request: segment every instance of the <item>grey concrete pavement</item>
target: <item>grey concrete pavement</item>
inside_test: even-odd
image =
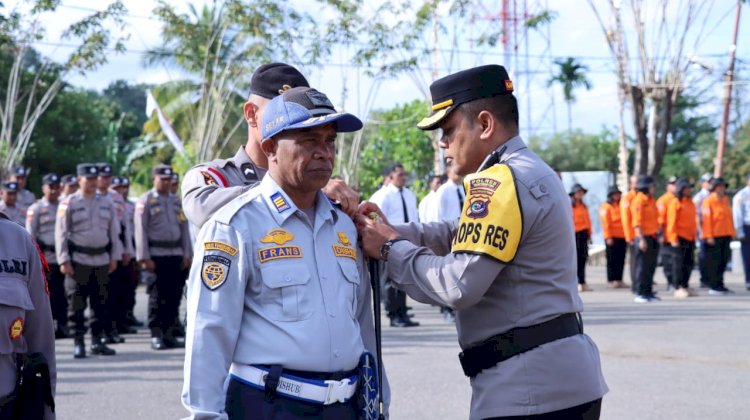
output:
[[[588,269],[589,281],[595,291],[583,293],[585,330],[600,347],[605,377],[611,390],[603,401],[602,420],[655,419],[745,419],[750,411],[750,312],[750,292],[745,291],[739,276],[727,273],[728,286],[739,293],[730,297],[709,297],[703,289],[699,297],[679,300],[664,291],[665,282],[660,272],[657,276],[658,289],[664,300],[660,303],[634,304],[629,290],[612,290],[605,287],[603,267],[592,267]],[[72,359],[72,340],[57,340],[57,356],[59,373],[57,399],[58,419],[177,419],[187,414],[180,404],[183,350],[151,351],[147,329],[141,329],[138,335],[126,335],[127,343],[112,346],[119,352],[113,357],[94,356],[81,360]],[[384,326],[384,359],[393,390],[391,419],[464,419],[468,417],[470,387],[459,366],[454,326],[443,321],[438,308],[412,302],[415,319],[423,324],[417,328],[399,329]],[[137,317],[145,320],[145,294],[139,289]],[[570,386],[575,386],[575,378],[571,378]]]

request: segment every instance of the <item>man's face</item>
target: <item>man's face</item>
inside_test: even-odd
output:
[[[42,190],[45,197],[48,201],[56,201],[59,197],[61,190],[61,185],[58,183],[54,183],[52,184],[46,184],[42,186]]]
[[[17,199],[17,193],[14,191],[9,191],[3,190],[2,195],[3,200],[8,207],[12,207],[15,206]]]
[[[177,192],[179,183],[176,181],[171,180],[170,183],[170,191],[174,194],[178,193]]]
[[[404,168],[400,167],[396,167],[392,173],[391,171],[390,178],[390,182],[399,189],[404,187],[407,182],[407,177]]]
[[[97,181],[97,188],[100,190],[105,190],[109,188],[111,184],[112,178],[112,176],[108,175],[107,176],[101,175],[99,175]]]
[[[582,201],[585,194],[586,193],[582,190],[579,190],[574,193],[574,198],[578,201]]]
[[[78,176],[78,184],[82,192],[87,195],[90,195],[96,192],[97,187],[98,183],[98,177],[92,177]]]
[[[445,150],[445,155],[446,163],[449,164],[458,175],[463,176],[472,173],[478,169],[485,157],[485,154],[477,142],[482,132],[482,128],[480,124],[476,124],[466,118],[461,110],[457,110],[450,113],[440,124],[442,131],[442,136],[439,141],[439,146]]]
[[[285,131],[265,142],[275,142],[264,147],[273,147],[273,151],[268,155],[269,161],[277,170],[274,174],[274,178],[283,188],[290,188],[303,192],[310,192],[319,190],[327,184],[332,174],[336,150],[336,130],[334,124],[331,123],[309,128]]]
[[[674,194],[676,190],[676,184],[672,183],[668,183],[670,184],[667,184],[667,191]]]
[[[724,184],[718,184],[714,189],[714,191],[717,195],[722,196],[726,193],[725,192],[726,188]]]
[[[615,203],[620,201],[621,197],[621,193],[616,193],[612,195],[612,201],[615,202]]]
[[[692,188],[691,186],[687,186],[682,189],[682,196],[685,197],[690,198],[690,197],[692,194]]]
[[[159,194],[165,194],[171,191],[171,176],[154,176],[153,179],[154,187]]]
[[[78,191],[79,185],[75,183],[73,184],[68,184],[64,186],[63,187],[62,193],[66,196],[73,194]]]

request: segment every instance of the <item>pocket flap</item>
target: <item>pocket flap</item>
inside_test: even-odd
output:
[[[34,307],[29,294],[26,282],[20,279],[11,277],[0,277],[0,305],[12,306],[21,308],[25,310],[33,310]]]

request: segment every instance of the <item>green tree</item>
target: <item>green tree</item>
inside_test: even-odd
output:
[[[534,136],[529,139],[529,147],[537,153],[545,162],[561,171],[600,171],[605,170],[616,174],[618,167],[617,149],[619,144],[616,131],[605,127],[600,133],[594,134],[584,133],[580,130],[575,130],[571,133],[559,133],[543,136]]]
[[[568,132],[572,134],[572,121],[571,108],[576,99],[573,92],[575,88],[585,87],[587,91],[591,89],[591,83],[586,77],[585,73],[588,69],[588,67],[579,63],[572,56],[565,59],[558,59],[554,60],[554,64],[558,67],[558,73],[547,81],[547,86],[550,87],[555,84],[559,84],[563,90],[564,100],[566,101],[568,114]]]

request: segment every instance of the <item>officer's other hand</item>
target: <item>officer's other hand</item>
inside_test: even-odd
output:
[[[679,248],[680,245],[678,241],[675,241],[671,243],[671,246],[675,248]]]
[[[342,179],[330,179],[327,184],[322,190],[327,197],[341,205],[341,209],[351,217],[355,215],[359,201],[359,194],[348,186],[346,184]]]
[[[155,263],[150,259],[146,259],[148,260],[143,260],[141,263],[144,270],[151,272],[154,272],[155,270]]]
[[[714,238],[707,238],[707,240],[706,241],[709,246],[713,246],[715,245],[715,241]]]
[[[71,262],[69,261],[64,263],[60,266],[60,270],[62,274],[67,275],[72,277],[74,274],[74,269]]]
[[[647,251],[648,247],[648,244],[645,238],[641,238],[641,239],[639,242],[639,246],[640,250],[644,252]]]
[[[128,254],[123,254],[122,260],[122,264],[125,266],[129,265],[129,264],[131,260],[131,256]]]
[[[615,241],[611,238],[607,239],[606,240],[606,244],[609,246],[613,246],[614,242]]]
[[[182,263],[182,267],[183,269],[187,268],[191,266],[191,258],[183,258]]]
[[[391,239],[394,239],[400,236],[391,226],[381,220],[376,220],[368,216],[358,214],[355,218],[355,223],[357,226],[359,234],[361,238],[361,246],[366,255],[372,258],[381,259],[380,251],[385,242]]]
[[[111,260],[109,264],[108,271],[108,273],[110,273],[114,272],[117,267],[117,260]]]

